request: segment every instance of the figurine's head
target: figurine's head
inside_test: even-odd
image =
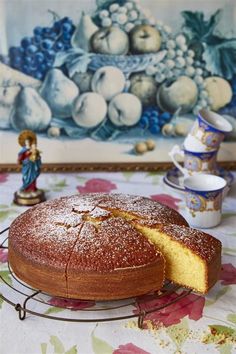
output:
[[[25,130],[21,132],[18,138],[18,141],[21,146],[27,146],[25,147],[30,148],[32,145],[33,143],[36,147],[37,142],[37,138],[35,133],[33,131],[27,130]]]
[[[28,149],[29,147],[30,149],[31,143],[29,139],[26,139],[25,141],[25,145]]]

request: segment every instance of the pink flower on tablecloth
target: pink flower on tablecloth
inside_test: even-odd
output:
[[[168,206],[176,210],[178,210],[178,204],[181,200],[182,199],[175,198],[167,194],[158,194],[156,195],[152,195],[150,196],[151,198],[152,199]]]
[[[2,183],[6,182],[9,176],[9,174],[5,173],[0,173],[0,183]]]
[[[129,344],[121,345],[120,344],[119,348],[114,350],[112,354],[150,354],[150,353],[142,349],[131,343],[127,343]]]
[[[106,193],[110,193],[112,190],[117,189],[117,186],[113,183],[107,180],[99,178],[95,178],[87,181],[84,186],[77,186],[77,190],[82,194],[89,193],[95,193],[99,192]]]
[[[144,320],[150,320],[153,324],[158,326],[162,324],[166,327],[176,324],[180,323],[181,319],[188,315],[190,319],[197,321],[201,318],[205,302],[205,297],[193,294],[190,294],[180,299],[176,302],[160,310],[146,315]],[[175,293],[171,294],[157,299],[154,295],[147,295],[142,297],[138,299],[139,306],[141,310],[147,311],[161,306],[166,304],[176,299],[179,295]],[[135,310],[135,313],[138,313],[138,310]]]
[[[7,249],[0,249],[0,262],[2,263],[6,263],[8,259],[8,253]]]
[[[57,307],[65,308],[69,309],[74,310],[74,311],[92,307],[95,305],[95,301],[85,301],[81,300],[65,299],[56,297],[52,297],[48,302],[50,304]]]
[[[221,282],[222,285],[227,285],[236,284],[236,268],[230,263],[226,264],[224,264],[222,265],[219,279],[224,281]]]

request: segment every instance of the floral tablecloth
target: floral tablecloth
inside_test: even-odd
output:
[[[28,314],[24,321],[20,321],[14,308],[0,298],[0,354],[7,354],[94,354],[117,354],[192,353],[218,353],[225,354],[236,353],[236,184],[233,184],[230,191],[223,204],[223,216],[221,225],[209,231],[223,242],[223,250],[222,269],[218,283],[205,297],[192,293],[167,308],[146,316],[144,322],[144,329],[138,329],[137,319],[100,323],[74,323],[55,321],[34,316]],[[45,189],[48,199],[76,193],[99,192],[107,192],[114,193],[119,192],[146,196],[166,204],[184,214],[183,194],[177,193],[162,183],[163,174],[148,172],[118,172],[113,173],[43,174],[38,179],[39,187]],[[1,229],[8,226],[16,216],[23,212],[25,208],[15,206],[12,201],[14,191],[20,187],[22,177],[18,174],[0,174],[0,217]],[[0,249],[0,273],[7,279],[9,275],[7,265],[7,250]],[[50,298],[52,306],[49,311],[64,313],[72,310],[62,309],[66,304],[56,298]],[[73,314],[85,307],[94,307],[92,302],[83,303],[79,302],[73,304]],[[170,297],[175,298],[176,294],[172,293]],[[0,289],[3,293],[3,282]]]

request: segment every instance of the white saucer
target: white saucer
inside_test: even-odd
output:
[[[184,188],[183,184],[184,176],[180,170],[179,170],[175,167],[173,167],[173,168],[169,170],[163,178],[164,183],[170,187],[174,189],[179,191],[184,192]],[[234,180],[234,177],[232,173],[222,168],[219,168],[218,175],[219,176],[225,179],[229,187],[231,186]]]

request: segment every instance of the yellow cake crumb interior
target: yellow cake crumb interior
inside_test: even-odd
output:
[[[165,270],[165,275],[167,279],[176,283],[193,289],[203,293],[207,292],[206,269],[204,261],[190,250],[179,243],[166,234],[159,231],[160,230],[137,224],[134,220],[134,225],[139,232],[140,232],[152,242],[163,255],[166,263]],[[142,219],[127,212],[116,210],[112,210],[112,214],[115,216],[119,216],[129,221],[137,219]]]
[[[201,292],[206,292],[206,274],[204,261],[190,250],[184,247],[177,242],[171,239],[171,237],[164,233],[159,232],[157,229],[152,229],[144,226],[136,225],[136,228],[154,244],[156,245],[163,255],[165,259],[166,263],[165,273],[167,279],[172,281],[178,284],[182,284]]]

